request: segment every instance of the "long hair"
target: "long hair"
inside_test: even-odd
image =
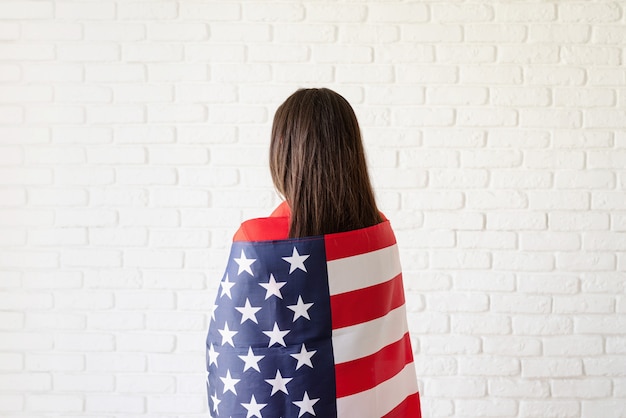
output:
[[[359,126],[354,111],[345,98],[330,89],[300,89],[290,96],[276,111],[273,122],[270,149],[270,170],[276,190],[285,197],[291,209],[289,237],[301,237],[348,231],[374,225],[382,221],[375,200],[368,174]]]

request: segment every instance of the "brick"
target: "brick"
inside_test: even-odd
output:
[[[195,190],[175,188],[176,189],[160,188],[152,191],[151,196],[151,201],[158,207],[175,207],[179,208],[190,207],[207,207],[209,202],[209,192],[202,190]],[[181,185],[185,176],[181,172]]]
[[[514,126],[518,125],[518,112],[511,109],[493,109],[484,107],[482,108],[459,108],[457,111],[457,126],[478,127],[491,127]]]
[[[583,122],[583,114],[579,111],[564,110],[532,109],[523,109],[519,111],[520,127],[543,128],[547,128],[555,126],[572,129],[581,127]]]
[[[113,376],[104,374],[100,375],[96,374],[86,373],[77,374],[55,373],[53,377],[53,388],[57,391],[93,392],[97,392],[101,391],[105,392],[109,391],[113,391],[114,385],[114,380]]]
[[[583,236],[583,246],[585,250],[592,251],[596,251],[621,252],[626,251],[626,237],[624,234],[612,232],[585,232]]]
[[[552,301],[550,297],[524,294],[499,294],[490,296],[490,310],[494,312],[509,313],[539,313],[546,314],[551,311]]]
[[[0,246],[4,246],[8,247],[15,246],[21,246],[26,244],[27,240],[27,235],[26,230],[16,230],[14,227],[10,229],[0,229]]]
[[[26,109],[25,122],[33,124],[79,124],[84,123],[85,117],[85,109],[78,106],[64,106],[60,105],[44,106],[34,105],[29,107]]]
[[[557,251],[572,251],[581,249],[581,240],[579,234],[571,232],[524,232],[519,234],[520,244],[520,249],[526,251],[548,251],[552,252]]]
[[[419,357],[414,360],[417,375],[426,377],[431,376],[443,377],[444,376],[453,376],[457,374],[457,362],[455,358],[448,356],[443,356],[437,357],[431,356],[428,361]]]
[[[608,214],[602,213],[585,213],[566,211],[551,211],[548,215],[548,223],[551,230],[562,231],[588,231],[609,230],[609,218]]]
[[[610,336],[606,338],[606,350],[607,354],[612,353],[617,354],[621,354],[626,353],[626,338],[619,336]]]
[[[575,329],[577,333],[609,335],[614,334],[620,334],[626,321],[626,317],[622,315],[613,315],[611,316],[580,316],[575,319]]]
[[[396,73],[397,81],[403,83],[424,83],[441,84],[456,83],[458,79],[458,68],[453,65],[420,65],[400,63],[396,65]]]
[[[152,144],[159,143],[172,143],[175,139],[175,131],[174,127],[164,126],[120,126],[115,128],[113,135],[115,142],[120,144],[137,143],[148,143]],[[184,137],[181,135],[181,142]],[[182,129],[178,132],[183,132]]]
[[[536,400],[530,401],[524,400],[520,401],[519,410],[520,417],[528,418],[533,417],[558,418],[559,417],[570,417],[579,416],[580,412],[580,403],[577,401],[563,401],[551,399],[549,401],[543,400]]]
[[[20,225],[29,226],[49,226],[53,223],[54,217],[54,213],[49,210],[2,209],[0,212],[1,215],[0,220],[0,226],[16,226]],[[0,173],[2,173],[1,169]]]
[[[582,68],[568,67],[537,66],[535,67],[525,69],[525,78],[530,85],[566,86],[575,86],[584,84],[586,79],[586,73]],[[591,82],[591,73],[589,78]]]
[[[509,376],[518,374],[520,368],[519,361],[516,359],[501,358],[493,356],[489,356],[486,358],[465,358],[461,357],[459,360],[459,371],[461,375],[478,376]]]
[[[475,45],[469,44],[462,46],[454,45],[440,44],[435,47],[435,51],[438,63],[455,63],[482,64],[495,62],[497,56],[495,47],[483,45]],[[497,49],[503,48],[503,46]]]
[[[500,209],[519,209],[528,207],[528,199],[525,193],[517,191],[500,190],[486,191],[473,190],[466,193],[466,207],[470,209],[481,209],[485,210]]]
[[[463,28],[459,25],[446,25],[426,23],[418,25],[405,25],[401,26],[401,39],[405,41],[424,43],[448,43],[461,42],[463,35]]]
[[[490,272],[463,271],[459,272],[455,272],[454,288],[459,290],[478,291],[486,291],[501,292],[512,291],[515,287],[515,277],[511,274]]]
[[[507,64],[554,64],[558,63],[560,58],[559,53],[559,46],[548,44],[526,44],[524,45],[503,45],[498,47],[498,61]]]
[[[600,358],[585,358],[583,361],[585,371],[588,376],[608,376],[623,377],[626,368],[623,361],[623,356],[604,356]]]
[[[172,102],[174,97],[173,87],[169,86],[141,85],[132,86],[126,85],[122,85],[120,86],[113,86],[113,95],[116,102],[127,103],[165,102]]]
[[[141,44],[124,44],[122,50],[122,60],[129,63],[136,62],[145,62],[178,61],[182,61],[183,57],[183,46],[177,44],[155,43],[145,43]]]
[[[56,253],[44,251],[17,251],[5,250],[0,256],[0,264],[4,267],[13,267],[15,268],[36,266],[38,268],[59,268],[59,255]]]
[[[589,41],[591,37],[591,27],[588,25],[564,24],[536,24],[533,22],[529,29],[528,41],[533,42],[544,42],[568,44],[571,43],[585,43]]]
[[[309,48],[302,45],[278,45],[267,44],[265,45],[260,45],[252,49],[248,50],[248,61],[255,63],[262,62],[260,63],[297,62],[304,62],[309,60],[310,52]]]
[[[503,65],[499,64],[496,66],[492,66],[480,65],[476,66],[470,65],[465,65],[460,68],[460,80],[465,84],[479,84],[484,85],[487,79],[490,85],[501,85],[522,84],[522,70],[520,66]]]
[[[169,396],[166,395],[157,397],[149,398],[147,406],[147,410],[151,412],[170,413],[183,413],[192,414],[205,412],[206,408],[206,402],[198,396],[182,396],[178,394]]]
[[[521,315],[512,318],[513,332],[515,335],[536,336],[544,335],[549,336],[567,335],[572,334],[573,328],[573,323],[571,318],[567,316],[547,315]]]
[[[553,271],[555,264],[553,253],[521,252],[498,252],[493,254],[493,266],[495,270],[504,271],[516,271],[523,272],[532,271],[536,272],[547,271]]]
[[[206,63],[186,63],[184,66],[179,63],[151,63],[148,68],[148,79],[151,81],[182,81],[186,82],[195,81],[205,81],[209,79],[209,71]]]
[[[426,306],[431,310],[438,312],[486,312],[489,308],[489,300],[486,295],[478,293],[472,293],[468,292],[460,293],[447,293],[443,294],[439,293],[429,293],[426,297]]]
[[[128,41],[140,41],[146,39],[146,29],[144,24],[126,22],[122,23],[116,22],[89,22],[84,28],[84,36],[86,40],[93,41],[115,41],[119,42]]]
[[[85,65],[85,76],[87,81],[100,82],[137,82],[146,80],[146,73],[143,65],[126,63],[120,64],[101,64],[89,63]]]
[[[478,22],[489,21],[494,18],[494,11],[492,7],[488,5],[478,4],[435,4],[431,6],[433,20],[439,22]]]
[[[261,4],[252,3],[246,3],[243,8],[243,18],[247,21],[284,22],[294,22],[304,20],[305,10],[303,4],[287,3]]]
[[[19,312],[0,312],[0,329],[5,330],[18,330],[24,328],[24,315]],[[6,309],[16,309],[14,303],[10,303]],[[1,299],[6,300],[6,297]]]
[[[39,86],[27,85],[21,86],[0,86],[0,103],[41,102],[48,102],[52,101],[52,88],[49,86]]]
[[[76,314],[71,314],[57,313],[46,311],[40,313],[30,312],[26,315],[26,328],[34,330],[47,330],[51,329],[62,330],[84,330],[86,323],[84,315]]]
[[[554,294],[573,294],[579,292],[580,287],[579,280],[576,276],[560,275],[552,275],[548,276],[537,274],[518,274],[517,286],[518,290],[525,293]]]
[[[125,2],[117,5],[117,15],[118,19],[139,20],[141,21],[152,20],[173,19],[177,17],[178,13],[178,7],[177,3],[162,1],[154,1],[149,3],[143,2]]]
[[[125,393],[153,393],[157,394],[172,393],[176,391],[176,379],[172,376],[161,376],[153,375],[149,376],[133,375],[122,375],[116,378],[116,392]]]
[[[466,313],[459,315],[451,315],[451,328],[454,333],[457,333],[473,335],[507,335],[511,333],[511,321],[509,317],[495,314],[487,316],[483,314],[467,314]]]
[[[93,167],[89,169],[81,168],[60,167],[60,168],[55,169],[55,181],[60,184],[65,185],[85,185],[89,184],[94,186],[111,184],[114,180],[114,171],[110,168],[97,168]],[[87,213],[87,211],[83,211],[83,213]],[[107,211],[99,211],[103,213]]]
[[[59,19],[79,20],[92,19],[114,19],[116,11],[116,4],[111,2],[92,2],[86,3],[64,2],[57,2],[55,5],[55,17]]]
[[[482,397],[486,395],[486,389],[487,387],[485,379],[469,378],[443,378],[432,382],[427,381],[424,386],[424,392],[430,393],[433,397],[442,398],[452,398],[457,399]]]
[[[471,336],[449,335],[437,336],[439,335],[424,335],[420,337],[421,351],[425,354],[437,356],[438,355],[472,354],[476,354],[480,352],[481,342],[478,337]]]
[[[230,2],[211,2],[187,1],[180,4],[179,14],[181,19],[188,20],[215,21],[235,21],[241,19],[241,6],[238,4]]]
[[[115,148],[105,147],[93,147],[87,150],[87,161],[92,164],[121,164],[125,165],[130,164],[142,164],[146,162],[146,154],[144,148],[134,147]]]
[[[20,353],[0,353],[0,369],[3,373],[11,371],[20,371],[23,369],[24,359],[24,354]]]
[[[24,110],[20,107],[11,105],[9,106],[0,106],[0,124],[19,123],[23,123],[25,119],[24,114]]]
[[[363,22],[368,14],[367,6],[363,6],[351,4],[342,4],[322,2],[320,3],[308,3],[306,6],[306,13],[307,21],[318,22],[331,22],[335,23],[354,22]]]
[[[166,335],[161,333],[155,334],[147,334],[143,333],[128,333],[117,336],[116,341],[117,347],[120,351],[127,352],[133,352],[152,353],[157,352],[170,354],[176,348],[176,337],[173,335]],[[155,386],[162,386],[158,380],[166,377],[158,377],[154,376],[119,376],[117,380],[118,384],[118,390],[123,391],[141,392]],[[155,379],[155,384],[144,387],[134,387],[135,382],[143,382],[143,378],[150,379]],[[168,382],[167,387],[172,391],[173,389],[169,383],[169,379],[174,379],[167,377]]]
[[[59,23],[49,23],[39,22],[37,23],[26,23],[22,25],[22,39],[29,40],[42,41],[51,40],[76,41],[81,39],[83,35],[83,30],[80,24],[67,22]]]
[[[491,184],[493,188],[500,189],[548,189],[553,187],[553,174],[545,170],[537,171],[533,171],[525,169],[520,170],[504,170],[492,171]]]
[[[613,150],[601,151],[587,151],[587,164],[589,168],[596,168],[594,169],[605,168],[619,169],[626,166],[626,150],[619,150],[611,149]]]
[[[51,228],[49,229],[39,229],[30,231],[28,237],[29,242],[31,245],[42,246],[69,246],[84,245],[87,243],[85,230],[81,228],[65,228],[61,229],[57,228]]]
[[[380,42],[387,44],[400,40],[400,38],[398,26],[385,24],[369,24],[365,25],[361,24],[342,24],[338,29],[338,40],[344,43],[365,43],[370,44]],[[293,35],[296,37],[299,35],[295,34]],[[305,42],[306,38],[301,41]]]
[[[591,207],[592,209],[609,210],[622,210],[626,209],[626,196],[621,192],[609,192],[597,191],[592,194]]]
[[[527,31],[526,27],[522,25],[506,24],[482,24],[480,25],[468,24],[464,26],[465,40],[469,42],[488,43],[488,42],[507,43],[514,43],[525,42],[527,35]]]
[[[17,374],[8,373],[0,375],[0,388],[4,391],[26,391],[30,392],[39,391],[46,391],[51,389],[51,377],[49,373],[23,373]]]
[[[443,194],[439,192],[431,191],[425,191],[421,192],[407,192],[402,195],[402,209],[439,210],[453,210],[462,208],[464,205],[464,197],[462,193],[453,191]]]
[[[455,113],[453,109],[444,108],[416,107],[400,107],[391,115],[394,121],[401,126],[424,126],[431,127],[450,126],[454,125]],[[458,167],[458,162],[453,165]]]
[[[550,391],[549,383],[537,380],[531,380],[509,379],[502,378],[500,379],[490,379],[488,383],[488,391],[490,395],[498,397],[511,398],[519,398],[523,399],[530,398],[548,398]]]
[[[185,60],[192,63],[200,62],[204,63],[209,62],[218,62],[222,63],[227,62],[244,62],[246,58],[246,51],[243,45],[223,44],[211,44],[207,45],[201,44],[190,44],[185,46]],[[306,49],[302,49],[301,50],[306,51]]]
[[[542,351],[542,346],[541,342],[538,338],[513,336],[488,336],[483,339],[483,350],[485,354],[490,354],[495,356],[516,357],[532,357],[541,355]]]
[[[614,86],[623,84],[626,79],[626,70],[618,69],[608,67],[606,68],[590,68],[588,71],[588,84],[591,86]]]
[[[534,210],[584,210],[589,209],[590,203],[590,198],[589,193],[585,192],[571,191],[560,191],[556,192],[552,191],[528,191],[529,207]]]
[[[327,24],[291,24],[281,22],[281,24],[272,27],[273,40],[282,43],[331,43],[337,41],[337,31],[345,29],[343,25],[338,29],[335,25]]]
[[[25,368],[30,371],[37,372],[80,371],[84,370],[84,359],[82,355],[62,354],[27,354],[25,361]]]
[[[145,412],[145,396],[135,396],[115,394],[111,395],[93,394],[89,394],[85,396],[85,410],[91,412],[137,414],[141,414]]]
[[[571,357],[576,356],[586,357],[587,356],[594,356],[603,354],[603,340],[601,336],[595,336],[567,335],[565,336],[551,336],[543,340],[543,349],[544,355],[549,356]]]
[[[488,93],[488,89],[481,87],[434,87],[426,89],[427,104],[437,105],[478,105],[487,103]]]
[[[582,363],[579,359],[543,358],[537,359],[530,358],[521,360],[522,366],[522,376],[532,378],[549,377],[553,379],[560,377],[569,377],[582,376],[583,372]]]
[[[595,128],[622,128],[624,125],[624,121],[626,117],[626,111],[615,109],[590,109],[585,111],[584,115],[585,125],[586,127]]]
[[[13,64],[0,64],[0,81],[7,81],[5,82],[13,81],[17,81],[21,79],[22,73],[22,69],[20,66]],[[30,68],[27,66],[23,66],[27,69]]]
[[[217,106],[209,108],[209,122],[221,124],[231,124],[262,123],[266,122],[268,117],[266,108],[259,106],[249,106],[234,105],[230,106]]]
[[[536,107],[547,106],[551,104],[551,92],[549,89],[536,87],[535,88],[523,87],[496,87],[490,89],[490,102],[493,104],[503,106],[513,107],[524,106],[522,107],[531,106]]]
[[[601,47],[595,46],[592,48],[588,46],[563,46],[560,51],[560,58],[563,63],[571,65],[619,65],[620,59],[620,49],[613,47]]]
[[[601,414],[601,416],[608,418],[619,418],[623,413],[623,399],[603,399],[601,400],[584,400],[581,402],[582,408],[581,416],[586,416],[590,414]]]
[[[265,24],[257,24],[248,22],[242,23],[228,22],[230,23],[212,23],[210,26],[210,37],[211,41],[220,42],[235,42],[258,43],[271,41],[272,37],[272,26]]]
[[[607,2],[609,3],[597,4],[575,3],[559,5],[559,19],[565,22],[584,22],[588,23],[611,22],[619,20],[621,16],[620,8],[618,3]]]
[[[503,4],[497,4],[495,8],[495,16],[498,21],[507,22],[531,22],[534,24],[535,22],[552,21],[556,19],[557,14],[555,5],[551,4],[539,4],[535,3],[525,4],[516,4],[507,3]]]
[[[128,249],[124,251],[123,258],[123,266],[143,268],[159,268],[163,269],[174,268],[183,268],[183,253],[180,251],[164,251],[149,249]]]
[[[375,65],[364,67],[360,65],[351,65],[343,64],[337,66],[335,76],[337,82],[356,83],[388,83],[394,79],[394,70],[392,66],[386,65]]]
[[[514,416],[517,412],[517,401],[505,399],[489,400],[480,400],[460,400],[455,402],[455,411],[456,411],[464,416],[468,416],[472,414],[477,414],[480,416],[488,417],[507,416]]]
[[[107,43],[99,43],[91,42],[87,45],[78,44],[58,45],[57,48],[57,57],[60,61],[69,62],[87,62],[110,61],[118,61],[120,57],[120,49],[118,45]]]
[[[600,25],[594,27],[592,35],[592,41],[596,44],[623,45],[624,41],[626,38],[626,29],[622,26],[598,26]]]
[[[202,331],[206,329],[205,318],[206,315],[197,313],[167,312],[154,312],[146,314],[147,320],[147,329],[160,331],[169,330],[178,332],[183,331]]]
[[[372,48],[364,46],[348,45],[316,45],[312,47],[312,58],[315,63],[331,64],[371,63],[373,59],[373,53]],[[385,63],[385,61],[381,56],[381,61]]]
[[[18,19],[22,20],[33,19],[49,19],[53,17],[53,8],[54,4],[52,2],[30,1],[5,1],[0,4],[0,15],[4,19]]]
[[[103,103],[110,102],[114,98],[110,88],[91,85],[55,85],[54,96],[56,102],[75,103]]]

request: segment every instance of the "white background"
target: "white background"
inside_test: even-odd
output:
[[[622,1],[174,1],[0,1],[0,7],[0,416],[177,417],[206,416],[204,339],[215,291],[223,272],[231,236],[244,218],[267,215],[279,201],[272,188],[267,161],[270,126],[275,108],[299,86],[326,86],[343,94],[353,105],[360,121],[379,203],[395,228],[400,246],[424,417],[626,417],[626,3]]]

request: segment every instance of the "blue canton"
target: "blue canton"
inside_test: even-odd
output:
[[[336,417],[334,362],[331,341],[330,299],[323,237],[300,239],[265,242],[233,242],[227,268],[219,288],[206,342],[207,386],[210,414],[214,417],[247,418]]]

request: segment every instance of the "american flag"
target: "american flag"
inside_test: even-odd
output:
[[[299,417],[420,417],[420,403],[407,324],[401,270],[395,238],[388,221],[375,226],[348,232],[308,238],[253,242],[233,242],[225,274],[220,284],[208,332],[206,356],[209,411],[213,417],[278,418]]]

